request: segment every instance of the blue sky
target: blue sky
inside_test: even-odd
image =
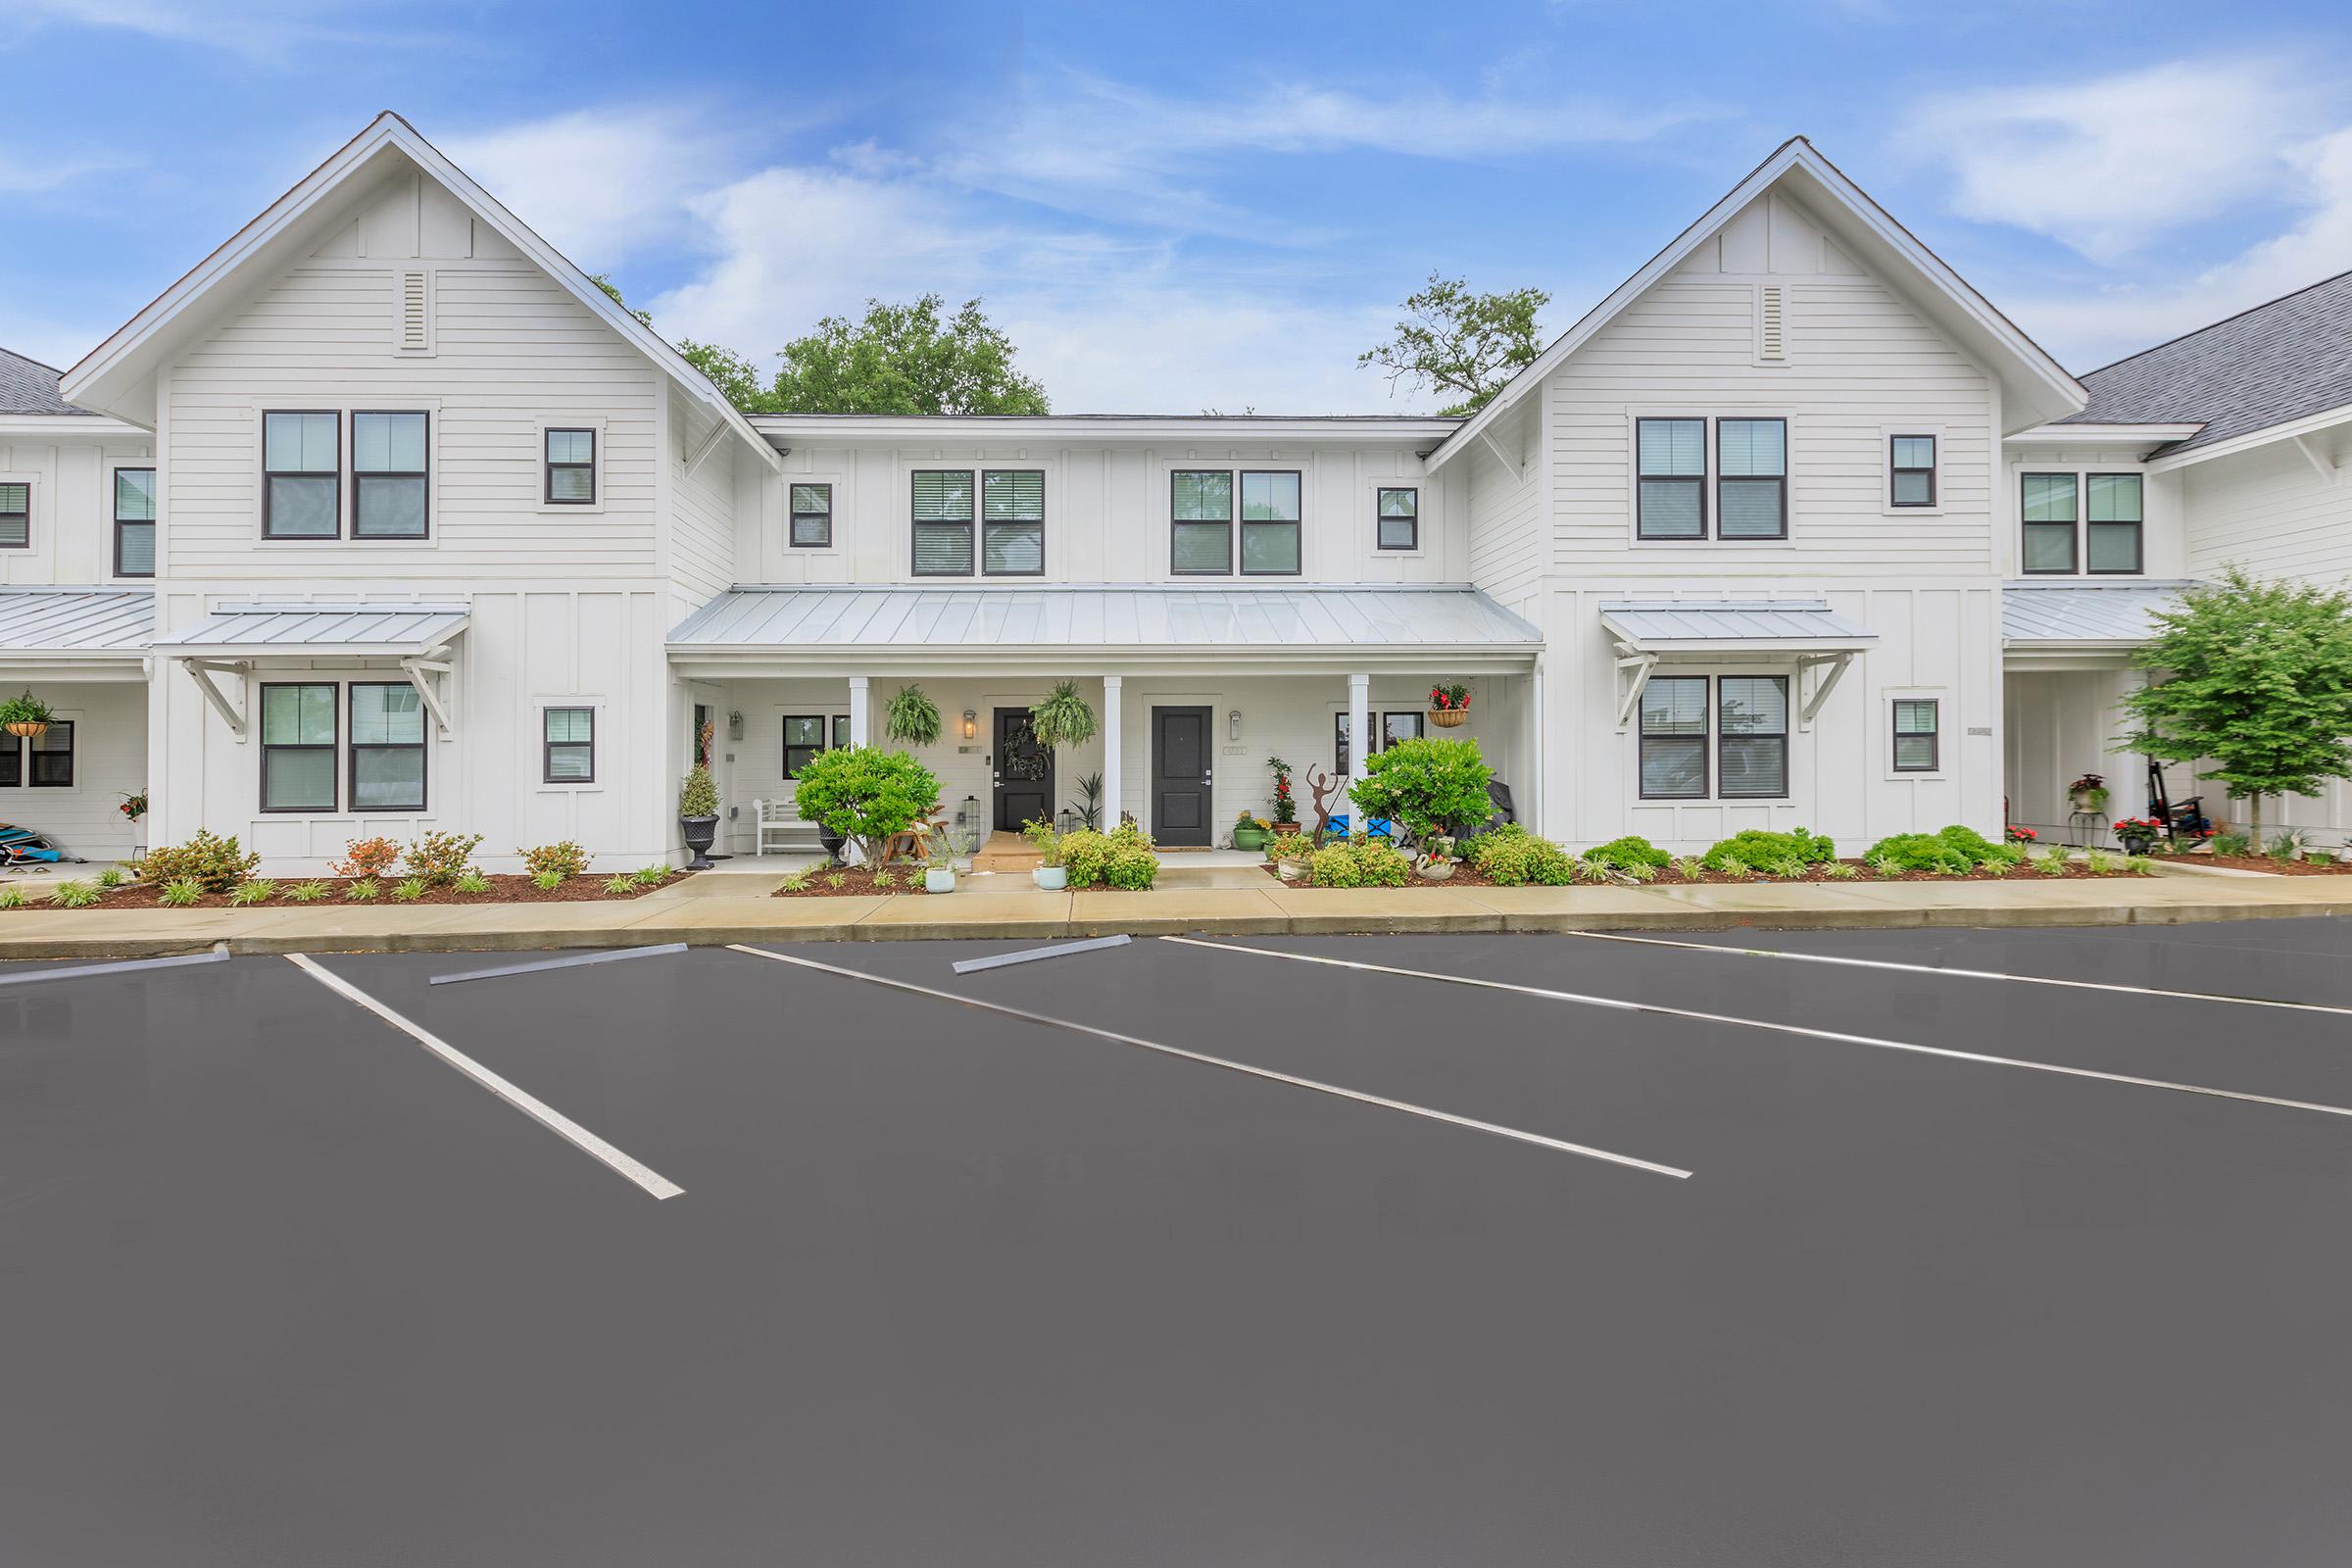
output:
[[[720,341],[756,355],[867,296],[981,295],[1063,411],[1401,412],[1430,406],[1353,365],[1429,271],[1552,292],[1545,334],[1561,331],[1790,133],[1803,132],[2072,368],[2082,369],[2352,266],[2352,56],[2336,5],[1754,3],[1695,6],[1552,0],[1511,5],[1212,5],[526,3],[521,0],[9,0],[0,10],[1,345],[68,365],[385,107],[398,110],[584,268],[612,273],[665,334]]]

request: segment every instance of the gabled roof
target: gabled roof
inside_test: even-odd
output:
[[[0,348],[0,415],[55,416],[96,417],[89,411],[68,404],[58,393],[61,372],[41,363]]]
[[[152,428],[155,414],[154,373],[202,324],[191,313],[200,300],[256,274],[269,275],[292,265],[322,240],[336,216],[328,198],[353,182],[377,176],[395,160],[405,160],[434,180],[658,367],[771,464],[779,463],[772,449],[708,378],[437,150],[399,115],[387,111],[66,372],[59,392],[76,403]]]
[[[1799,135],[1786,142],[1713,207],[1544,351],[1430,456],[1433,469],[1462,451],[1630,305],[1768,190],[1784,183],[1829,230],[1851,258],[1884,277],[1920,283],[1915,300],[1938,324],[1997,374],[2003,387],[2003,410],[2015,430],[2080,411],[2088,394],[2062,367]]]
[[[2082,376],[2091,403],[2062,422],[2203,421],[2204,429],[2162,450],[2167,456],[2200,449],[2332,410],[2352,408],[2352,271],[2345,272],[2148,349]]]

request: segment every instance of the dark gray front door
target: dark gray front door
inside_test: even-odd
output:
[[[1210,710],[1206,708],[1153,708],[1152,716],[1152,831],[1156,842],[1163,846],[1207,848],[1211,845],[1211,791]]]
[[[997,709],[995,712],[994,786],[993,827],[1017,834],[1028,820],[1053,818],[1054,760],[1051,750],[1039,744],[1034,735],[1031,712],[1025,708]]]

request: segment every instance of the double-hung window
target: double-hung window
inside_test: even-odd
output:
[[[789,543],[792,548],[830,548],[832,543],[833,510],[833,486],[829,483],[796,483],[790,485],[791,510]]]
[[[22,481],[0,482],[0,548],[13,549],[30,548],[30,483]]]
[[[1717,678],[1718,790],[1723,800],[1784,798],[1788,792],[1788,676],[1731,676]]]
[[[1708,679],[1704,676],[1679,677],[1651,676],[1642,691],[1638,751],[1639,792],[1642,799],[1706,799],[1708,791]]]
[[[40,734],[29,741],[29,786],[37,788],[71,788],[74,781],[74,726],[73,722],[52,718]]]
[[[974,569],[974,509],[973,476],[970,470],[915,470],[912,475],[912,574],[916,576],[969,576]]]
[[[1241,572],[1246,575],[1298,575],[1301,569],[1301,506],[1302,474],[1298,471],[1243,471],[1239,474],[1241,497]]]
[[[2075,473],[2025,473],[2021,482],[2021,565],[2027,574],[2071,574],[2077,570],[2078,483]]]
[[[543,782],[550,784],[583,784],[595,782],[595,712],[592,707],[550,707],[543,710]]]
[[[1706,421],[1702,418],[1644,418],[1637,419],[1637,536],[1645,540],[1692,540],[1705,538]]]
[[[2139,473],[2088,473],[2084,480],[2085,568],[2091,574],[2136,574],[2142,572],[2143,479]]]
[[[981,474],[982,568],[987,575],[1043,575],[1045,519],[1044,473],[1039,470],[986,470]]]
[[[783,745],[782,766],[784,778],[797,780],[803,767],[827,748],[827,719],[825,715],[786,715],[782,723]]]
[[[417,690],[410,683],[354,683],[350,685],[350,758],[352,806],[355,810],[419,810],[425,807],[426,760],[424,712]]]
[[[1376,488],[1377,548],[1381,550],[1412,551],[1418,549],[1418,489],[1411,487],[1383,487]]]
[[[1935,699],[1896,699],[1892,705],[1892,769],[1897,772],[1934,772],[1939,769],[1939,701]]]
[[[543,501],[545,505],[593,506],[597,503],[597,452],[598,432],[593,428],[547,428],[543,437]]]
[[[354,485],[353,538],[421,539],[428,535],[427,472],[428,416],[421,412],[355,412],[352,416],[352,462]]]
[[[1931,508],[1936,505],[1936,437],[1933,435],[1894,435],[1889,438],[1889,504],[1895,508]]]
[[[340,414],[333,412],[296,411],[264,413],[264,466],[263,537],[270,539],[317,539],[341,537],[340,462]]]
[[[262,685],[261,691],[261,808],[265,811],[333,811],[337,805],[337,689],[333,683]]]
[[[1788,533],[1787,495],[1787,420],[1777,418],[1721,418],[1716,421],[1717,449],[1717,538],[1724,540],[1785,539]]]
[[[156,517],[155,471],[152,467],[123,467],[114,470],[113,518],[113,570],[117,577],[152,577],[154,573]]]
[[[1232,572],[1233,478],[1228,470],[1179,470],[1171,474],[1172,510],[1172,573],[1179,575],[1227,575]]]
[[[1368,721],[1378,725],[1373,752],[1379,752],[1402,740],[1423,738],[1424,732],[1424,712],[1416,710],[1403,711],[1368,712]],[[1348,773],[1351,761],[1350,714],[1342,710],[1334,714],[1335,769],[1340,774]]]

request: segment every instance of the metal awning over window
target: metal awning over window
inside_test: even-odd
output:
[[[1867,650],[1878,641],[1876,632],[1836,612],[1823,601],[1650,601],[1606,602],[1601,608],[1601,622],[1616,644],[1620,679],[1619,727],[1629,724],[1655,665],[1667,658],[1734,662],[1747,658],[1792,660],[1800,684],[1807,686],[1799,713],[1800,728],[1811,723],[1856,653]]]
[[[155,653],[177,661],[240,743],[249,733],[242,697],[246,677],[265,665],[281,661],[394,659],[445,737],[453,727],[450,646],[466,628],[470,614],[465,606],[400,606],[227,605],[189,626],[154,638]],[[233,702],[214,681],[215,674],[236,676],[239,701]]]

